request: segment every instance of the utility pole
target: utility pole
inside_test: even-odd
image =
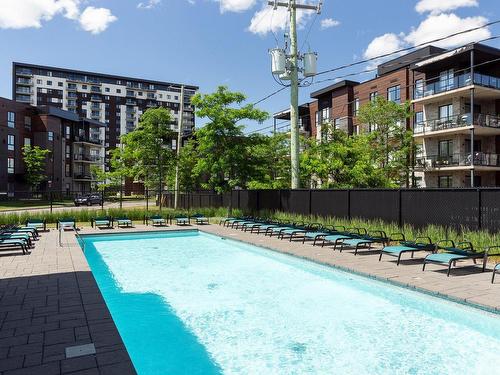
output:
[[[316,54],[311,52],[301,55],[298,50],[297,43],[296,18],[297,9],[314,10],[319,14],[321,11],[322,2],[320,0],[318,5],[297,4],[296,0],[290,0],[287,3],[275,0],[268,1],[268,5],[272,5],[276,10],[279,7],[285,7],[289,10],[290,29],[289,33],[290,43],[290,50],[288,56],[285,54],[285,50],[278,48],[271,50],[272,60],[272,73],[277,75],[282,78],[286,77],[290,79],[290,138],[291,182],[291,189],[300,189],[300,176],[299,161],[300,153],[299,132],[298,119],[299,115],[298,104],[299,74],[300,70],[305,78],[311,77],[316,74]],[[303,60],[304,66],[303,70],[299,68],[299,60]]]
[[[176,149],[177,156],[177,160],[175,172],[174,203],[174,208],[176,209],[178,208],[179,194],[179,159],[182,141],[183,116],[184,110],[184,85],[181,85],[180,104],[179,114],[178,121],[178,133]]]

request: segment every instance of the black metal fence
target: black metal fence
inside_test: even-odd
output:
[[[500,226],[500,188],[478,188],[476,189],[402,189],[398,190],[384,189],[310,190],[237,190],[221,195],[211,192],[181,193],[178,207],[190,210],[207,207],[232,207],[248,213],[256,213],[263,210],[270,211],[281,211],[298,214],[345,218],[378,219],[403,225],[409,224],[419,228],[432,224],[459,229],[464,228],[474,230],[483,229],[498,233]],[[173,193],[165,193],[165,206],[173,208]]]

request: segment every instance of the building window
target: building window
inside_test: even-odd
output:
[[[440,89],[441,91],[445,91],[450,90],[454,88],[454,71],[455,70],[452,69],[441,72],[439,76],[439,83]]]
[[[31,146],[31,138],[24,138],[24,144],[25,148],[27,146]]]
[[[359,98],[355,98],[354,101],[353,111],[353,115],[356,116],[358,115],[360,106],[360,102]]]
[[[15,128],[15,112],[7,112],[7,126],[10,128]]]
[[[322,108],[321,115],[321,121],[322,123],[329,122],[330,120],[330,108],[328,107],[323,109]]]
[[[452,117],[453,113],[453,106],[452,104],[448,104],[448,105],[439,106],[439,119],[442,120],[448,120]]]
[[[388,97],[387,95],[388,100],[396,103],[400,103],[401,101],[401,94],[400,85],[396,85],[396,86],[389,87],[387,91],[388,91]]]
[[[105,87],[105,92],[110,92],[110,88],[109,87]]]
[[[42,80],[41,79],[37,79],[36,82],[38,84],[42,84]]]
[[[376,90],[375,92],[371,92],[369,95],[369,98],[370,102],[374,102],[377,96],[378,96],[378,92]]]
[[[7,170],[8,174],[13,174],[15,173],[14,162],[14,158],[9,157],[8,159],[7,157]]]
[[[14,151],[15,147],[15,136],[10,134],[8,135],[7,136],[7,149],[10,151]]]
[[[86,90],[87,89],[87,85],[82,85],[82,89]]]
[[[67,125],[66,124],[65,131],[66,129],[65,134],[66,139],[70,139],[71,133],[71,127]]]
[[[48,134],[48,141],[53,141],[54,137],[54,133],[51,131],[49,131]]]
[[[417,99],[422,98],[424,94],[424,81],[423,79],[419,79],[415,81],[415,89],[414,98]]]
[[[438,148],[438,154],[440,158],[447,157],[449,157],[453,155],[453,141],[451,140],[441,140],[443,141],[439,141]]]
[[[49,86],[53,85],[52,84],[52,81],[49,81],[48,79],[47,84]]]
[[[452,176],[448,176],[438,176],[438,187],[441,188],[451,188],[452,186]]]
[[[414,131],[417,132],[421,132],[423,131],[424,123],[424,116],[423,111],[418,111],[420,112],[415,112],[414,119]]]
[[[121,89],[116,89],[116,93],[121,93]]]
[[[58,87],[63,87],[63,82],[58,82]]]
[[[24,126],[26,130],[31,131],[31,117],[27,116],[25,116],[24,119]]]
[[[65,175],[66,177],[70,177],[71,173],[70,175],[70,164],[65,164]]]

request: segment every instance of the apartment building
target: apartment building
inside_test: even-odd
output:
[[[22,148],[26,145],[39,146],[50,151],[46,159],[45,173],[47,177],[40,187],[40,191],[49,191],[86,192],[91,190],[92,178],[90,171],[92,165],[96,165],[103,169],[105,152],[104,141],[106,125],[96,120],[81,118],[73,112],[62,110],[56,107],[44,106],[36,107],[0,97],[0,137],[3,145],[0,149],[0,194],[11,194],[30,190],[24,178],[25,168],[22,155]]]
[[[414,165],[413,185],[419,187],[443,187],[500,186],[500,50],[480,44],[473,44],[453,50],[446,50],[432,46],[428,46],[378,65],[376,77],[363,82],[341,81],[310,94],[314,101],[307,104],[310,111],[307,121],[311,124],[311,134],[320,140],[322,124],[326,122],[350,134],[373,131],[367,125],[359,122],[357,116],[360,107],[380,95],[397,103],[411,101],[414,114],[404,125],[413,131],[417,149]]]
[[[415,79],[413,83],[413,103],[421,109],[415,111],[414,130],[414,137],[418,146],[416,159],[415,174],[420,181],[420,186],[431,187],[447,187],[500,186],[500,50],[480,44],[473,44],[445,52],[431,58],[420,61],[412,65],[412,69],[415,73]]]
[[[194,107],[190,103],[190,98],[199,90],[197,86],[185,85],[184,96],[184,108],[180,109],[180,100],[181,84],[156,81],[53,67],[13,62],[13,97],[17,102],[29,104],[36,106],[50,106],[74,113],[80,117],[97,121],[106,124],[105,132],[106,162],[108,162],[109,150],[118,146],[120,136],[129,132],[137,126],[140,117],[147,109],[161,106],[170,109],[173,115],[171,127],[177,133],[178,117],[182,112],[183,118],[183,134],[186,138],[193,132],[195,125]],[[176,139],[172,140],[174,148]]]

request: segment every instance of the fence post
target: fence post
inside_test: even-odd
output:
[[[348,219],[350,222],[351,218],[351,189],[348,189],[347,192],[347,209]]]
[[[308,208],[309,216],[313,215],[312,214],[312,189],[309,189],[309,206]]]
[[[53,194],[51,190],[49,194],[50,206],[50,212],[52,215],[53,209]]]
[[[402,226],[402,189],[398,189],[398,225],[400,229]]]
[[[146,206],[146,212],[148,212],[149,208],[149,197],[148,190],[147,186],[145,190]]]
[[[101,209],[103,212],[104,208],[104,203],[105,199],[106,187],[104,187],[102,192],[101,203]]]
[[[482,191],[479,187],[477,190],[478,196],[478,230],[481,230],[482,228]]]

